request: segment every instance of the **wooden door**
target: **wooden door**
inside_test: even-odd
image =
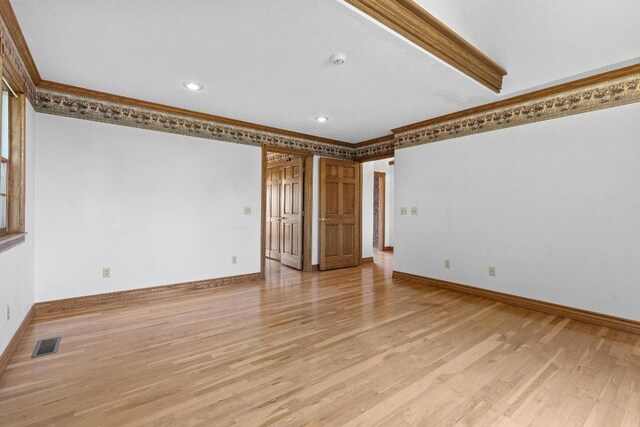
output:
[[[300,158],[283,163],[283,169],[281,177],[281,263],[288,266],[301,270],[303,265],[303,170],[304,159]]]
[[[322,158],[320,162],[320,197],[319,210],[320,270],[327,270],[355,266],[360,264],[361,253],[360,204],[360,164],[355,162]]]
[[[280,222],[281,198],[281,181],[282,167],[280,165],[267,168],[266,193],[266,210],[265,245],[265,256],[273,259],[280,260],[281,256],[280,251],[280,244],[281,226]]]

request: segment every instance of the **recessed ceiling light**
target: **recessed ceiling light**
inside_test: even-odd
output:
[[[318,116],[320,117],[316,117],[315,120],[320,123],[323,123],[328,121],[329,120],[328,117],[324,116]]]
[[[342,53],[335,53],[337,54],[333,54],[330,59],[335,65],[341,65],[345,63],[347,59],[347,58],[346,54]]]
[[[183,84],[186,88],[192,91],[199,91],[203,89],[203,86],[197,83],[193,82],[187,82]]]

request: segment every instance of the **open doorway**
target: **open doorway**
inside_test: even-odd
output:
[[[363,163],[363,257],[369,250],[375,262],[384,257],[386,263],[392,258],[394,231],[394,175],[395,163],[393,158],[388,158]]]
[[[263,200],[262,271],[265,271],[264,266],[267,262],[298,270],[311,271],[311,222],[310,213],[312,209],[313,154],[302,151],[292,150],[277,147],[263,146]]]
[[[385,199],[386,191],[386,173],[382,172],[374,171],[373,192],[373,248],[380,250],[384,250],[385,246],[385,235],[386,203]]]

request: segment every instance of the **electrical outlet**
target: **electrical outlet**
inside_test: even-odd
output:
[[[445,260],[444,262],[444,266],[446,269],[450,269],[450,260]]]
[[[400,210],[400,215],[407,215],[407,208],[405,207],[401,207]]]
[[[244,215],[251,215],[252,211],[251,207],[244,207]]]
[[[111,268],[109,267],[104,267],[102,270],[102,275],[103,279],[107,279],[111,278]]]
[[[411,207],[411,215],[418,215],[418,208],[416,207]]]
[[[494,277],[496,276],[496,268],[491,266],[489,268],[489,276]]]
[[[237,255],[236,257],[235,255],[231,257],[231,263],[233,264],[237,264]]]
[[[11,317],[11,309],[9,304],[7,304],[6,309],[6,320],[9,321]]]

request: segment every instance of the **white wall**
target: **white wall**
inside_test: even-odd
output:
[[[260,230],[261,152],[260,148],[41,114],[37,120],[38,144],[38,158],[36,182],[38,189],[36,272],[35,300],[42,301],[258,272],[260,268]],[[102,279],[102,267],[112,267],[112,279]],[[244,215],[243,207],[252,207],[252,215]],[[231,264],[231,255],[238,256],[238,264]]]
[[[419,216],[396,216],[395,263],[396,270],[475,286],[628,318],[640,320],[640,295],[638,284],[640,271],[640,103],[585,114],[410,148],[396,151],[396,208],[419,206]],[[496,277],[488,277],[488,266],[496,266]],[[444,269],[444,259],[451,259],[451,270]]]
[[[35,169],[36,161],[35,152],[36,130],[36,113],[27,101],[26,121],[27,125],[26,132],[26,175],[25,226],[27,234],[25,242],[4,252],[0,253],[0,353],[2,353],[25,317],[34,302],[34,276],[35,228],[34,220],[35,210]],[[10,306],[11,316],[8,322],[6,316],[6,305]]]

